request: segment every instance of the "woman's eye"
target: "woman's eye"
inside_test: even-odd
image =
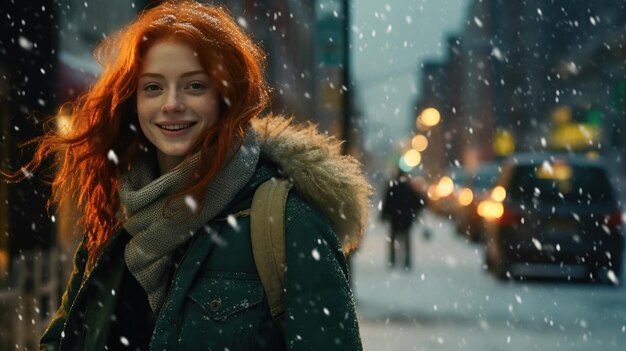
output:
[[[193,82],[189,84],[188,88],[192,90],[200,90],[205,88],[206,86],[205,84],[198,82]]]
[[[156,84],[149,84],[144,87],[145,92],[146,91],[156,91],[160,90],[160,87]]]

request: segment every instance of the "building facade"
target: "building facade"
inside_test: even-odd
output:
[[[445,128],[454,128],[466,143],[462,148],[451,148],[446,157],[448,164],[458,160],[470,169],[475,163],[507,155],[493,145],[498,144],[502,135],[508,135],[516,151],[570,150],[584,152],[593,150],[610,159],[622,174],[626,169],[622,160],[625,156],[623,131],[626,126],[625,94],[626,52],[626,4],[620,0],[598,1],[550,1],[532,0],[521,2],[498,0],[476,0],[470,6],[465,27],[459,36],[458,45],[449,43],[448,71],[461,70],[457,80],[446,100],[457,107],[457,113],[445,116],[458,121],[447,124]],[[429,101],[428,92],[418,98],[423,105]],[[424,86],[437,83],[423,81]],[[461,67],[453,66],[452,62],[458,62]]]

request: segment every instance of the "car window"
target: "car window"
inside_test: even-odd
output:
[[[597,167],[573,165],[563,165],[556,167],[543,165],[519,166],[514,169],[510,184],[507,190],[507,196],[514,200],[530,200],[535,198],[545,203],[593,203],[613,201],[612,190],[606,173],[604,169]]]
[[[479,190],[487,190],[493,187],[499,175],[499,171],[497,165],[492,167],[482,167],[477,170],[472,180],[472,184],[471,185],[472,189]]]

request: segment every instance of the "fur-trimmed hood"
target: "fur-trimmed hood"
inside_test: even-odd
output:
[[[363,236],[368,220],[370,207],[369,198],[373,191],[362,172],[361,165],[355,158],[341,154],[341,142],[335,138],[320,133],[314,124],[295,124],[291,118],[270,115],[253,121],[252,125],[260,142],[262,156],[276,163],[285,175],[290,178],[295,188],[313,205],[325,214],[337,234],[346,254],[357,248]]]

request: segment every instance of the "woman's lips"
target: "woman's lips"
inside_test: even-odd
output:
[[[165,135],[170,136],[176,136],[184,134],[192,127],[198,123],[196,122],[178,122],[174,123],[156,123],[156,125]]]
[[[197,123],[195,122],[186,122],[184,123],[177,123],[159,124],[155,124],[160,128],[169,131],[177,131],[186,129],[191,127]]]

